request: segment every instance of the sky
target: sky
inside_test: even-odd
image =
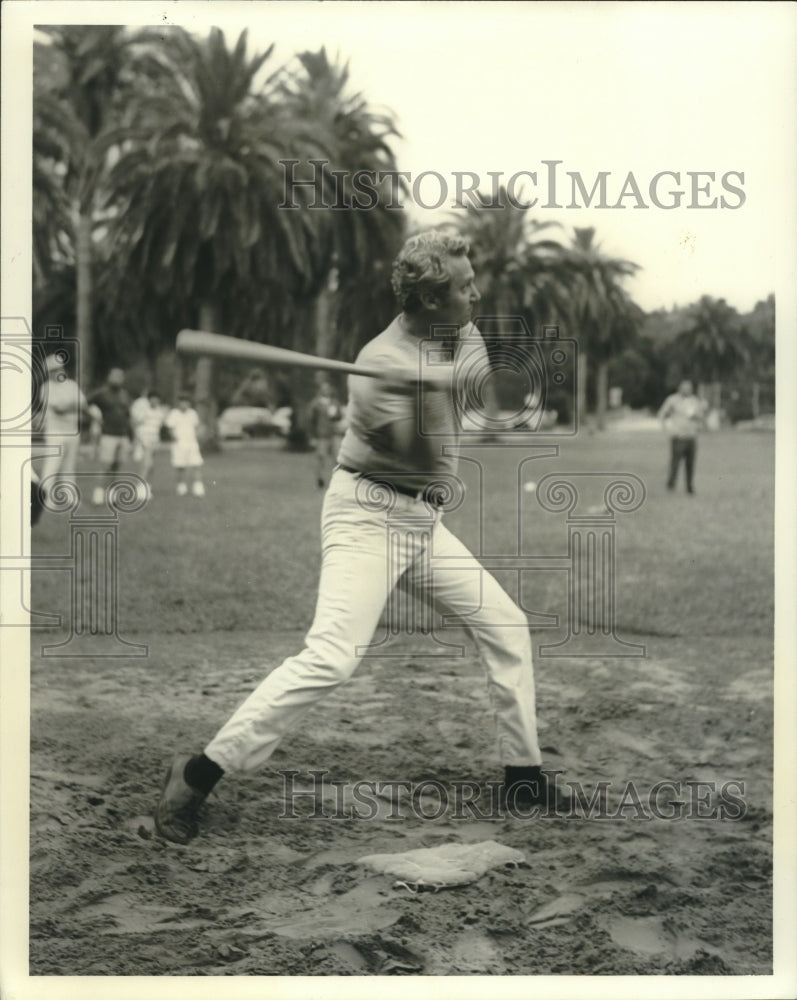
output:
[[[321,47],[349,62],[353,87],[395,114],[403,138],[394,144],[400,169],[409,171],[417,196],[407,209],[423,221],[435,223],[456,199],[456,172],[474,172],[489,191],[492,171],[505,182],[520,171],[537,172],[536,189],[528,176],[519,198],[540,197],[531,217],[563,227],[559,238],[570,239],[574,226],[593,226],[604,251],[642,265],[639,274],[627,286],[644,310],[690,303],[704,293],[723,298],[744,312],[775,289],[778,249],[775,233],[795,182],[794,98],[797,87],[793,55],[797,47],[797,16],[789,4],[651,4],[357,3],[224,3],[213,8],[212,20],[232,36],[247,27],[253,51],[275,42],[278,62],[301,50]],[[571,197],[571,172],[590,190],[601,172],[607,173],[605,208],[586,207],[584,196]],[[659,180],[659,203],[672,205],[671,190],[684,191],[679,208],[659,208],[650,200],[650,182],[661,171],[675,171]],[[208,11],[199,8],[183,22],[198,32],[206,31]],[[550,199],[546,161],[557,161],[557,198]],[[448,194],[441,211],[423,210]]]
[[[723,298],[743,312],[774,290],[783,266],[783,227],[796,221],[794,192],[797,140],[795,124],[797,9],[790,4],[550,3],[316,2],[34,4],[37,22],[179,23],[200,35],[220,26],[230,41],[247,28],[251,54],[275,42],[274,64],[289,60],[296,52],[326,46],[328,53],[350,63],[351,87],[394,115],[402,137],[393,144],[400,169],[409,172],[415,195],[404,204],[415,219],[431,225],[457,213],[457,172],[475,174],[483,189],[525,171],[515,183],[518,200],[538,199],[529,216],[562,228],[550,234],[569,241],[575,226],[594,226],[603,251],[641,265],[626,287],[644,310],[688,304],[705,294]],[[602,173],[606,180],[605,208],[587,207],[571,176],[577,174],[588,193]],[[548,186],[552,161],[557,161],[555,197]]]
[[[500,172],[506,180],[519,171],[536,171],[539,204],[530,210],[534,218],[560,224],[567,239],[575,226],[593,226],[605,252],[634,261],[643,268],[627,287],[645,310],[687,304],[707,292],[745,311],[774,289],[773,264],[778,248],[762,236],[776,223],[780,200],[793,184],[795,156],[777,154],[782,110],[775,96],[790,84],[794,96],[795,18],[786,32],[784,12],[767,5],[556,5],[457,3],[395,5],[302,4],[306,17],[281,5],[267,5],[258,18],[242,12],[254,42],[277,40],[280,54],[324,44],[350,61],[353,84],[377,104],[386,104],[396,113],[403,139],[396,147],[400,167],[415,178],[425,170],[441,173],[453,201],[456,195],[455,171],[473,171],[490,184],[488,171]],[[606,204],[615,206],[630,171],[640,190],[619,202],[626,207],[547,209],[547,161],[557,161],[558,204],[571,204],[569,172],[579,174],[589,191],[601,171],[608,172]],[[686,192],[679,209],[656,208],[649,199],[650,179],[665,169],[682,175],[662,178],[659,201],[667,204],[666,192],[679,188]],[[688,172],[713,171],[716,180],[696,201],[717,208],[691,208],[693,183],[703,188],[709,178],[690,179]],[[445,188],[431,176],[417,190],[420,203],[432,205]],[[723,190],[721,177],[732,170],[745,176],[727,179],[744,191],[744,200]],[[720,208],[721,195],[738,208]]]

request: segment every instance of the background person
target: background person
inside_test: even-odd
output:
[[[262,369],[257,368],[252,370],[236,390],[231,401],[231,406],[249,406],[265,408],[271,408],[271,388],[268,378]]]
[[[139,474],[145,482],[145,489],[148,496],[152,496],[150,477],[154,461],[154,452],[160,440],[160,433],[164,420],[164,416],[160,395],[152,389],[134,401],[130,409],[130,419],[133,436],[133,461],[137,463]]]
[[[129,461],[132,434],[130,420],[131,397],[125,386],[125,372],[119,368],[112,368],[108,374],[105,385],[90,397],[89,402],[101,416],[101,432],[97,457],[104,470],[111,473],[119,471]],[[105,491],[99,486],[94,489],[93,504],[103,504]]]
[[[343,430],[344,409],[329,379],[321,374],[317,378],[318,391],[310,404],[308,412],[311,437],[314,439],[317,485],[319,489],[323,489],[334,464]]]
[[[188,492],[188,478],[191,477],[191,492],[196,498],[205,497],[205,490],[202,478],[203,461],[198,438],[201,424],[197,411],[193,408],[190,395],[182,392],[178,398],[178,405],[170,411],[164,422],[172,437],[171,454],[171,463],[177,474],[177,494],[184,497]]]
[[[694,494],[694,475],[698,433],[705,426],[708,404],[694,394],[692,382],[688,380],[682,380],[676,393],[670,394],[662,405],[658,414],[663,426],[670,436],[670,462],[667,488],[672,492],[675,488],[679,467],[684,462],[686,489],[689,494]]]
[[[38,392],[43,411],[43,432],[45,445],[58,449],[55,454],[44,455],[38,480],[42,482],[51,476],[67,479],[76,472],[79,458],[81,416],[88,412],[87,400],[76,382],[67,376],[64,364],[57,354],[51,354],[46,359],[47,380]],[[46,483],[46,489],[52,491],[58,479]],[[33,482],[32,489],[38,490],[38,483]]]

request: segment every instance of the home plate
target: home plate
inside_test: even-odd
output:
[[[526,859],[522,852],[493,841],[469,844],[447,843],[431,848],[422,848],[394,854],[376,854],[360,858],[356,862],[399,879],[393,887],[403,887],[416,892],[423,888],[438,889],[466,884],[476,881],[489,870],[504,865],[518,866],[525,863]]]

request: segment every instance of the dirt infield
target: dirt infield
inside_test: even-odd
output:
[[[610,782],[605,813],[587,819],[456,816],[452,787],[459,781],[497,779],[482,672],[472,658],[441,661],[432,668],[412,653],[365,663],[343,693],[332,696],[257,776],[225,780],[208,802],[200,837],[185,849],[153,836],[151,813],[165,764],[164,749],[197,747],[259,677],[263,636],[240,633],[209,643],[206,637],[168,638],[146,661],[77,661],[53,671],[45,660],[33,664],[34,733],[31,766],[31,975],[167,975],[766,974],[771,971],[771,675],[767,642],[725,639],[655,642],[646,661],[587,661],[538,665],[541,735],[548,763],[590,792],[601,779]],[[356,864],[362,855],[492,839],[525,852],[527,865],[490,872],[473,885],[416,894]],[[424,820],[406,799],[382,804],[375,819],[339,816],[353,804],[345,782],[437,780],[452,796],[443,816]],[[285,787],[312,788],[311,770],[327,770],[321,818],[308,796],[286,807]],[[743,781],[743,810],[727,803],[738,818],[714,819],[720,790],[728,781]],[[269,660],[292,650],[301,635],[282,634],[268,648]],[[657,795],[658,818],[650,815],[650,788],[665,778],[684,785]],[[432,817],[444,796],[437,791],[420,805]]]
[[[587,803],[574,817],[489,816],[487,786],[501,777],[483,672],[466,643],[464,655],[435,657],[421,639],[399,636],[381,656],[366,658],[351,681],[311,712],[257,775],[224,778],[206,804],[199,838],[183,848],[155,836],[151,815],[171,753],[202,748],[262,676],[299,648],[312,611],[317,581],[319,496],[308,457],[242,450],[208,459],[206,501],[174,497],[167,467],[156,468],[155,500],[120,526],[118,618],[124,639],[148,645],[146,658],[41,658],[40,645],[58,636],[42,629],[34,633],[31,683],[30,973],[49,976],[766,975],[772,970],[772,503],[772,439],[723,433],[701,442],[697,499],[664,490],[665,441],[641,434],[564,442],[559,459],[536,459],[520,482],[555,471],[632,472],[648,485],[645,504],[617,520],[617,630],[624,641],[646,645],[641,658],[540,657],[539,645],[553,637],[532,622],[541,740],[547,765],[578,785]],[[454,531],[485,553],[524,551],[560,559],[568,541],[564,514],[542,512],[535,492],[519,489],[515,452],[497,450],[484,455],[484,469],[463,462],[470,500],[450,519]],[[495,869],[468,886],[416,893],[357,863],[364,856],[448,843],[471,844],[489,840],[524,852],[526,865]],[[561,577],[543,571],[523,578],[523,606],[567,615],[567,592]],[[68,576],[46,570],[34,573],[32,607],[69,616]],[[70,524],[66,515],[46,515],[35,533],[35,551],[45,555],[70,551]],[[410,798],[369,796],[370,806],[360,804],[358,782],[408,781]],[[463,782],[476,783],[478,812],[462,805]]]

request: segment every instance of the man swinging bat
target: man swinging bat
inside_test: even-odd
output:
[[[484,343],[470,320],[479,297],[465,241],[435,230],[408,239],[394,263],[392,281],[402,312],[361,351],[356,363],[383,377],[349,376],[349,423],[324,500],[322,519],[322,563],[315,616],[303,649],[270,672],[199,754],[175,756],[167,773],[155,814],[157,830],[167,839],[184,845],[198,832],[198,809],[222,775],[259,769],[309,708],[351,677],[375,631],[388,596],[400,578],[431,589],[435,604],[464,617],[487,672],[506,792],[515,800],[544,807],[569,806],[543,772],[537,733],[531,642],[525,615],[444,524],[439,482],[456,471],[457,458],[441,446],[441,434],[456,440],[455,396],[468,391],[467,372],[486,371],[489,364]],[[392,532],[399,530],[396,510],[432,513],[431,537],[414,530],[410,517],[402,543],[388,550],[385,542],[389,512]],[[451,364],[426,359],[422,347],[440,327],[452,333]],[[391,503],[372,503],[367,500],[369,486],[390,493]],[[481,363],[455,364],[464,350],[481,351]]]

